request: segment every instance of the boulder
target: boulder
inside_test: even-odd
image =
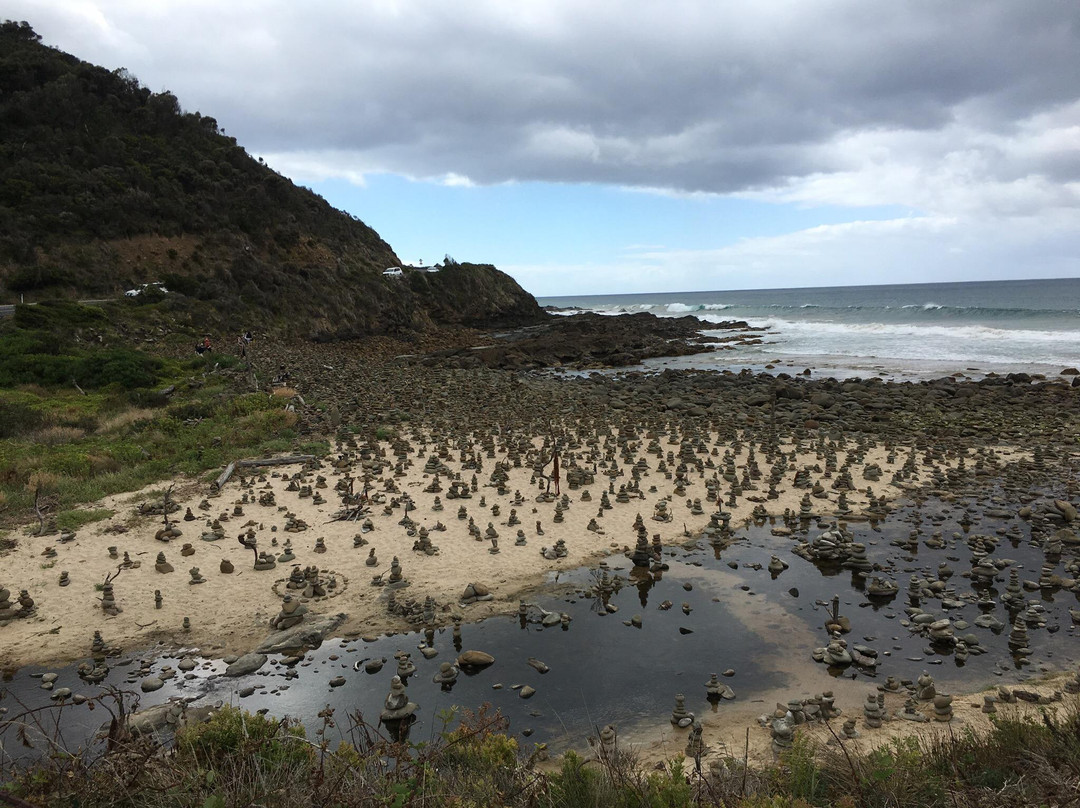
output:
[[[276,654],[303,649],[318,648],[328,634],[340,626],[348,616],[343,613],[333,615],[325,615],[317,617],[310,617],[303,623],[288,629],[272,633],[255,649],[258,654]]]
[[[1078,515],[1077,508],[1067,501],[1063,500],[1054,500],[1054,506],[1065,522],[1070,523],[1076,520]]]
[[[153,675],[142,680],[140,687],[143,692],[153,692],[162,688],[165,682],[159,677]]]
[[[227,667],[224,676],[235,677],[257,672],[267,661],[266,654],[257,652],[243,655]]]
[[[495,659],[493,656],[484,652],[472,650],[468,650],[461,653],[456,660],[459,667],[474,668],[481,668],[489,666],[494,663]]]

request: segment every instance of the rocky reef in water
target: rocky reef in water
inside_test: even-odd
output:
[[[606,316],[582,312],[569,317],[554,317],[541,325],[490,335],[490,341],[480,346],[460,347],[434,352],[421,359],[426,365],[459,368],[484,367],[505,370],[526,370],[559,367],[590,369],[629,366],[650,358],[694,354],[759,342],[763,331],[750,328],[745,321],[731,321],[708,325],[708,329],[731,332],[725,337],[704,336],[701,332],[705,325],[695,317],[663,318],[647,313]]]

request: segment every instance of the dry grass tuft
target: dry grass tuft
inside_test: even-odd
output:
[[[58,475],[49,472],[37,470],[31,473],[26,484],[26,489],[31,492],[38,491],[44,492],[54,490],[57,486],[60,479]]]
[[[86,434],[85,430],[76,427],[64,426],[49,426],[37,431],[31,436],[32,441],[48,446],[56,446],[74,442],[82,439]]]
[[[97,432],[103,434],[113,433],[140,422],[151,420],[156,415],[153,410],[142,408],[132,408],[120,412],[102,421],[98,427]]]

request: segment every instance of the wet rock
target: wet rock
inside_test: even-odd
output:
[[[164,681],[159,677],[155,676],[151,676],[144,679],[140,682],[140,689],[144,692],[153,692],[160,689],[164,686]]]
[[[457,665],[462,668],[467,668],[478,669],[487,667],[491,665],[495,662],[495,658],[491,655],[484,652],[472,650],[468,650],[461,653],[457,658]]]
[[[268,658],[266,654],[262,653],[252,652],[239,657],[236,661],[228,665],[224,673],[225,676],[234,677],[245,675],[256,672],[266,663]]]
[[[344,612],[334,615],[325,615],[306,619],[303,623],[283,631],[273,633],[257,647],[256,652],[263,654],[278,654],[303,649],[318,648],[328,634],[340,626],[346,619]]]

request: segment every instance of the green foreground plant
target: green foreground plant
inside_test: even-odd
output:
[[[552,771],[538,770],[542,746],[524,751],[507,731],[508,721],[485,706],[475,712],[453,708],[436,717],[441,727],[425,741],[398,740],[354,714],[339,725],[331,708],[321,710],[315,740],[300,724],[225,707],[182,727],[168,746],[146,737],[130,737],[124,729],[130,708],[126,695],[111,690],[93,700],[110,717],[106,750],[57,754],[65,746],[59,737],[46,738],[46,728],[63,725],[42,712],[73,709],[62,705],[17,712],[0,720],[0,741],[16,736],[46,753],[27,766],[0,757],[0,791],[37,806],[58,805],[141,807],[262,805],[396,806],[528,806],[532,808],[690,808],[694,806],[735,806],[739,808],[808,808],[812,806],[937,806],[953,808],[1067,804],[1080,791],[1080,704],[1075,700],[1036,715],[999,715],[986,733],[972,731],[895,739],[861,754],[839,742],[816,746],[803,737],[773,765],[744,767],[742,761],[723,756],[717,763],[678,758],[649,772],[631,751],[616,747],[586,758],[569,751]]]

